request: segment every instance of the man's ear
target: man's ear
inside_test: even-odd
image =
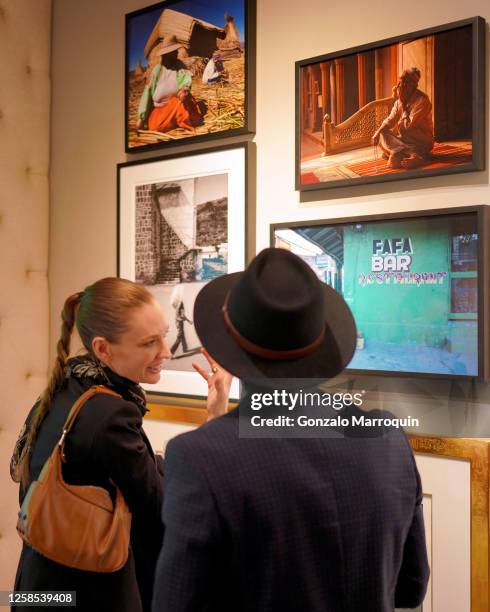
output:
[[[98,336],[93,338],[92,343],[92,349],[94,354],[102,363],[107,364],[109,363],[111,356],[111,350],[110,343],[103,337]]]

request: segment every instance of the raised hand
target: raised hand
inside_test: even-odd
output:
[[[205,349],[201,347],[201,352],[209,363],[212,372],[205,371],[196,361],[192,363],[193,368],[205,379],[208,385],[207,412],[208,412],[207,421],[211,420],[216,417],[226,413],[228,408],[228,401],[231,384],[233,376],[225,370],[217,365]]]

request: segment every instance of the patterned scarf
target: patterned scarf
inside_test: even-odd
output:
[[[86,354],[79,357],[75,357],[68,360],[65,375],[66,379],[73,377],[80,381],[87,388],[94,385],[103,385],[119,393],[123,398],[136,404],[143,415],[147,412],[145,392],[139,384],[117,374],[94,357]],[[10,474],[13,482],[20,482],[19,464],[27,450],[26,443],[30,418],[34,412],[34,408],[23,426],[18,437],[10,463]],[[37,399],[35,406],[39,403],[40,399]]]
[[[147,412],[145,392],[140,385],[124,377],[117,374],[107,366],[101,363],[98,359],[87,354],[77,357],[68,360],[65,376],[66,379],[72,376],[79,380],[85,385],[104,385],[120,394],[123,398],[136,404],[140,409],[143,415]]]

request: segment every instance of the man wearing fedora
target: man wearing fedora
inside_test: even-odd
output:
[[[356,328],[348,306],[337,292],[319,281],[311,269],[297,256],[283,249],[265,249],[242,272],[221,276],[208,283],[197,296],[194,313],[196,331],[211,357],[212,373],[202,372],[211,387],[214,379],[223,381],[221,367],[243,380],[246,391],[238,407],[193,431],[173,438],[168,444],[165,461],[165,490],[163,512],[165,537],[157,568],[153,604],[153,612],[388,612],[397,607],[417,607],[424,598],[429,574],[421,502],[421,483],[410,446],[402,429],[383,430],[382,435],[336,431],[333,436],[308,438],[275,432],[267,439],[241,436],[240,420],[247,419],[251,405],[251,390],[273,392],[283,385],[289,389],[335,377],[349,362],[355,350]],[[277,412],[278,405],[260,410],[262,417]]]

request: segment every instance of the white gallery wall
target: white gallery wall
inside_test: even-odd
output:
[[[486,0],[469,0],[465,2],[437,0],[414,0],[409,3],[389,3],[384,0],[337,2],[310,0],[301,3],[273,0],[258,0],[257,89],[257,243],[260,248],[268,244],[270,223],[282,221],[318,219],[490,203],[489,171],[449,176],[306,192],[302,196],[294,190],[294,122],[295,104],[294,61],[303,59],[478,15],[490,22],[490,3]],[[487,47],[487,77],[488,73],[488,51]],[[472,95],[468,91],[468,103]],[[488,117],[488,96],[486,110]]]
[[[478,15],[490,22],[490,2],[483,0],[460,2],[413,0],[409,6],[391,6],[384,0],[374,0],[368,3],[356,0],[344,4],[313,0],[300,3],[290,0],[257,0],[257,19],[256,152],[257,156],[256,217],[256,242],[258,250],[269,245],[269,225],[274,222],[317,219],[490,203],[489,171],[299,193],[294,190],[294,134],[295,100],[294,61]],[[124,14],[150,4],[147,0],[84,0],[54,0],[52,69],[53,75],[50,241],[50,335],[51,355],[59,332],[59,313],[65,297],[101,277],[116,274],[116,163],[159,155],[162,151],[128,155],[124,154]],[[490,435],[489,387],[481,384],[477,389],[445,381],[433,385],[412,380],[388,379],[381,382],[384,405],[395,395],[401,404],[413,405],[413,392],[423,409],[427,409],[426,398],[436,395],[456,413],[446,416],[448,428],[443,433]],[[471,422],[464,416],[470,395],[474,405]],[[193,149],[192,145],[164,149],[165,154]],[[159,424],[158,436],[166,431],[165,425]],[[431,433],[437,433],[438,414]],[[227,139],[206,144],[225,144]],[[485,107],[488,116],[488,93]],[[488,136],[485,153],[488,159]],[[372,385],[378,390],[379,380]]]
[[[299,4],[290,0],[257,0],[257,83],[256,92],[257,199],[257,248],[268,246],[270,222],[301,220],[490,203],[489,171],[309,192],[301,195],[294,190],[294,61],[477,15],[490,21],[490,3],[486,0],[459,2],[413,0],[406,8],[390,6],[383,0],[332,3],[321,0],[308,0]],[[116,163],[172,152],[171,148],[137,155],[124,153],[124,13],[149,5],[147,0],[84,0],[54,0],[52,68],[53,72],[50,253],[51,307],[51,347],[57,339],[59,313],[64,297],[101,276],[114,274],[116,270]],[[184,151],[193,147],[185,144],[172,150]]]

